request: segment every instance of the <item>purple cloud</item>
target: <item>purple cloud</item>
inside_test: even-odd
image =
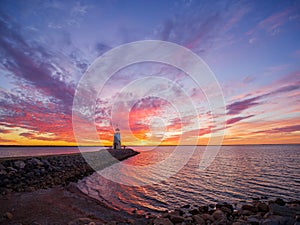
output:
[[[0,36],[0,52],[3,59],[2,64],[3,69],[8,71],[18,79],[18,83],[22,79],[29,84],[34,86],[42,93],[46,96],[49,96],[61,102],[66,112],[70,113],[75,88],[74,84],[65,82],[63,76],[54,76],[55,72],[57,72],[51,63],[52,58],[51,54],[40,46],[39,47],[31,46],[19,35],[15,31],[15,26],[8,27],[7,22],[0,17],[0,25],[1,33],[9,34],[9,37],[5,36]]]
[[[257,102],[261,97],[262,96],[257,96],[252,98],[240,101],[237,101],[233,103],[228,106],[227,107],[229,116],[230,115],[236,115],[249,108],[258,105],[262,103]]]
[[[291,126],[287,126],[278,128],[270,129],[272,130],[267,130],[264,132],[271,133],[286,133],[291,132],[300,131],[300,125],[293,125]]]
[[[241,117],[243,116],[237,117],[232,118],[228,120],[227,119],[227,123],[228,125],[233,124],[245,119],[253,117],[255,115],[248,115],[250,116]]]

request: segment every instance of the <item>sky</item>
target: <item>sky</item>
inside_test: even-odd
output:
[[[91,145],[99,143],[87,138],[79,143],[74,136],[72,121],[73,100],[80,81],[87,70],[98,57],[123,44],[145,40],[158,40],[171,42],[183,46],[198,55],[207,65],[213,73],[222,91],[226,108],[223,118],[226,122],[226,127],[221,127],[214,122],[206,92],[209,88],[201,89],[188,74],[171,66],[153,62],[146,62],[134,64],[120,70],[108,78],[103,89],[92,93],[97,95],[94,111],[90,112],[101,144],[111,145],[114,129],[118,126],[121,130],[122,145],[147,145],[208,144],[211,137],[222,130],[225,134],[222,144],[285,144],[300,143],[300,1],[175,1],[135,1],[123,0],[77,1],[1,0],[0,7],[0,141],[1,145]],[[81,117],[82,127],[90,125]],[[90,108],[88,97],[85,103]],[[162,93],[168,89],[167,95]],[[147,88],[147,93],[141,94]]]

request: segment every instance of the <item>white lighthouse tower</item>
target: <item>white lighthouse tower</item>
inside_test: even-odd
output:
[[[121,142],[120,129],[118,128],[117,127],[114,133],[113,148],[114,149],[121,149]]]

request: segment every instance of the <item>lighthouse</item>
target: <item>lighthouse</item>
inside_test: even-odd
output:
[[[121,149],[121,144],[120,129],[118,128],[117,127],[114,133],[113,148],[114,149]]]

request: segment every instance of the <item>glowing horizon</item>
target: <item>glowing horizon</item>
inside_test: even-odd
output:
[[[202,58],[215,74],[223,91],[226,105],[226,118],[227,124],[223,145],[267,144],[300,144],[300,41],[300,3],[293,1],[275,1],[268,3],[257,1],[235,3],[231,1],[223,2],[165,1],[161,3],[134,1],[97,2],[93,1],[71,1],[64,3],[57,1],[31,2],[7,1],[0,2],[0,52],[1,56],[0,109],[0,145],[60,145],[71,146],[96,144],[93,142],[77,143],[74,137],[72,126],[72,108],[75,90],[83,74],[97,57],[119,45],[139,40],[152,39],[174,42],[191,50]],[[213,124],[210,109],[204,91],[199,88],[188,75],[177,69],[166,65],[154,63],[142,63],[129,66],[115,73],[107,82],[104,89],[99,93],[93,116],[97,130],[103,145],[112,145],[113,131],[117,124],[121,128],[122,146],[177,145],[180,137],[198,137],[197,145],[206,145],[211,134],[218,135],[218,126]],[[183,107],[183,114],[179,115],[173,105],[165,99],[154,96],[139,97],[139,89],[131,89],[133,84],[140,88],[151,83],[151,77],[159,77],[171,80],[169,85],[156,85],[155,92],[159,93],[172,88],[172,97]],[[121,108],[131,101],[133,106],[128,115]],[[194,105],[189,104],[179,87],[187,93]],[[129,130],[122,120],[125,116],[129,118]],[[191,113],[192,106],[196,108],[198,115]],[[197,119],[200,123],[200,130],[194,124]],[[148,13],[142,13],[146,3]],[[186,138],[183,143],[189,145],[189,138]],[[87,102],[91,93],[87,90]],[[128,138],[131,132],[135,138]],[[86,122],[82,119],[83,129]],[[128,102],[119,100],[126,98]]]

